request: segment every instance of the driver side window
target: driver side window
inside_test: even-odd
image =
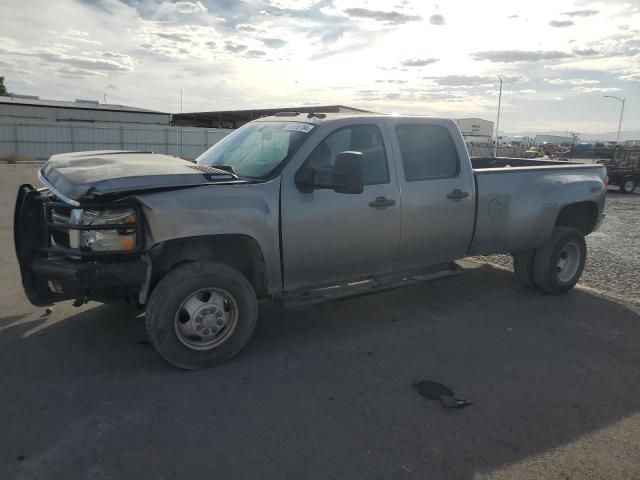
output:
[[[389,178],[386,153],[380,130],[374,125],[356,125],[338,129],[329,134],[313,151],[308,158],[306,164],[314,168],[320,178],[331,175],[336,157],[339,153],[346,151],[356,151],[363,154],[364,179],[364,185],[372,185],[389,183]]]

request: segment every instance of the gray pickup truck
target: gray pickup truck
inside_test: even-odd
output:
[[[505,158],[470,158],[457,125],[448,119],[375,115],[306,114],[285,112],[245,124],[201,155],[196,163],[150,152],[99,151],[54,155],[38,173],[44,187],[20,186],[15,213],[15,246],[26,294],[33,305],[44,306],[72,298],[77,306],[91,299],[107,303],[125,299],[146,309],[146,326],[150,342],[169,363],[188,370],[226,362],[247,344],[256,325],[259,299],[272,299],[291,306],[379,290],[457,274],[462,269],[453,261],[471,255],[512,253],[516,275],[527,284],[554,295],[572,289],[581,275],[586,257],[585,236],[597,228],[603,215],[607,175],[604,166]]]

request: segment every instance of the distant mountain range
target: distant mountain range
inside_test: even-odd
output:
[[[604,133],[594,133],[596,134],[579,133],[579,139],[585,141],[616,141],[617,132],[606,132]],[[550,135],[567,136],[567,132],[563,131],[548,131],[544,132],[536,132],[514,133],[501,133],[501,135],[506,135],[510,137],[521,135],[532,137],[536,135]],[[621,141],[632,140],[640,140],[640,130],[634,131],[621,131],[620,138]]]

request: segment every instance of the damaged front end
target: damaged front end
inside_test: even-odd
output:
[[[135,301],[147,276],[147,266],[140,253],[143,243],[142,216],[138,204],[119,201],[107,204],[94,201],[62,201],[46,189],[36,190],[32,185],[23,185],[19,188],[14,217],[14,234],[15,248],[20,268],[24,290],[30,302],[36,306],[46,306],[63,300],[74,299],[78,305],[90,299],[107,302],[113,299],[131,298]]]

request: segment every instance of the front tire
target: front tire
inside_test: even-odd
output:
[[[533,272],[536,286],[540,289],[549,293],[556,294],[564,293],[572,289],[578,281],[583,271],[586,259],[586,245],[583,233],[576,228],[559,226],[554,229],[548,241],[540,248],[536,250]]]
[[[195,262],[180,266],[169,272],[155,287],[148,302],[146,317],[146,329],[150,342],[162,357],[174,366],[184,369],[197,369],[213,366],[228,361],[242,350],[251,338],[256,324],[258,311],[256,295],[250,283],[239,271],[225,264],[214,262]]]
[[[620,191],[623,193],[628,194],[632,194],[634,191],[636,187],[636,180],[632,177],[625,177],[620,185]]]

